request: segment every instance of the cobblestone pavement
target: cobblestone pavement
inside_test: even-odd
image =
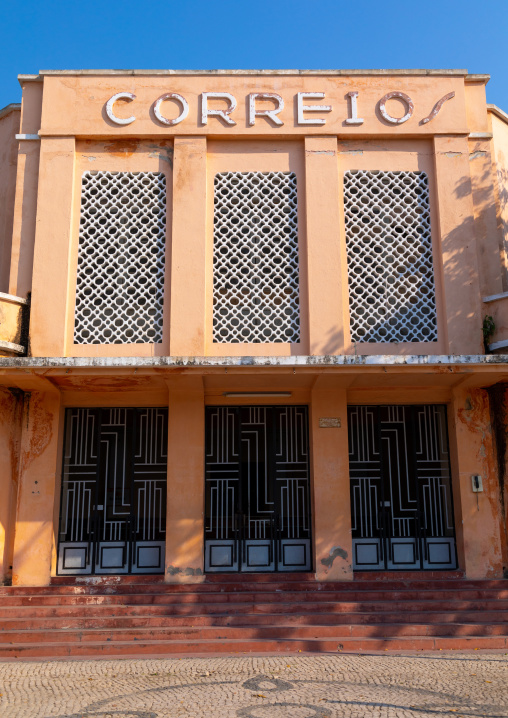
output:
[[[397,655],[358,655],[244,656],[232,657],[24,662],[0,662],[0,718],[303,718],[368,717],[450,716],[504,718],[508,717],[508,655],[496,653],[461,654],[444,652],[439,654]]]

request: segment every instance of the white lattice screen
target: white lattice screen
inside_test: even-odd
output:
[[[351,337],[353,342],[406,342],[437,341],[437,331],[434,279],[431,238],[428,177],[424,172],[348,171],[344,178],[344,197],[348,270]]]
[[[297,202],[296,174],[289,172],[229,172],[216,174],[214,182],[214,280],[213,339],[219,343],[239,343],[298,342],[300,337]]]
[[[78,260],[74,341],[78,344],[148,343],[162,342],[162,326],[166,215],[166,180],[164,174],[157,172],[111,172],[98,171],[83,173]]]

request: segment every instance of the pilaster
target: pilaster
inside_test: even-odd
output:
[[[168,382],[169,403],[167,512],[166,555],[166,581],[176,583],[201,582],[204,578],[204,472],[205,446],[204,409],[204,393],[202,377],[181,377]]]
[[[347,401],[345,389],[330,389],[320,387],[318,382],[312,391],[311,406],[311,452],[313,483],[313,512],[316,579],[320,581],[334,581],[349,580],[353,579],[349,465],[347,426]],[[340,420],[341,428],[320,428],[319,418],[336,418]]]
[[[308,292],[310,346],[309,355],[339,354],[343,349],[344,343],[344,306],[341,288],[344,278],[340,251],[339,172],[336,137],[305,137],[305,177]]]
[[[171,356],[201,356],[205,355],[206,265],[206,172],[207,146],[205,137],[174,137],[173,205],[171,272],[170,349]]]
[[[18,470],[21,430],[21,423],[23,408],[23,392],[19,390],[10,390],[3,387],[0,393],[0,532],[0,584],[7,578],[11,576],[13,547],[15,528]]]
[[[482,318],[481,303],[472,188],[469,161],[469,150],[467,137],[436,136],[434,140],[434,153],[440,248],[442,256],[442,275],[444,294],[444,307],[440,308],[446,318],[448,353],[454,355],[483,353]]]
[[[75,152],[75,139],[71,137],[43,138],[41,142],[34,257],[33,289],[31,311],[31,326],[36,328],[31,337],[31,351],[33,356],[65,356],[69,290],[72,280],[70,276],[70,259],[73,239],[72,234]]]
[[[54,521],[56,476],[58,465],[58,446],[61,402],[59,391],[40,392],[36,391],[26,396],[23,418],[18,479],[18,489],[13,564],[13,585],[38,586],[48,585],[50,581],[55,528]]]
[[[454,391],[449,416],[450,455],[452,468],[453,494],[459,565],[464,570],[468,578],[502,578],[502,559],[500,529],[503,518],[500,505],[499,484],[493,442],[489,401],[487,391],[482,389],[457,387]],[[483,487],[483,492],[474,493],[472,487],[473,475],[480,475]]]

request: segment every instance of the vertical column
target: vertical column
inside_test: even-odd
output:
[[[31,327],[35,329],[31,333],[31,348],[33,356],[64,356],[67,326],[70,250],[71,252],[74,185],[75,141],[73,137],[43,139],[41,143],[34,259],[33,289],[31,313]]]
[[[167,512],[166,555],[166,581],[180,583],[201,582],[204,577],[204,466],[205,450],[204,407],[204,390],[201,376],[195,377],[185,376],[178,379],[168,381],[169,401]]]
[[[50,580],[54,533],[54,516],[60,409],[60,395],[56,390],[52,392],[32,392],[25,402],[20,452],[17,508],[13,563],[13,585],[40,586],[48,585]]]
[[[352,549],[347,422],[347,405],[345,389],[339,390],[319,385],[319,379],[312,391],[311,404],[311,431],[313,476],[315,560],[316,579],[322,581],[349,580],[353,578],[352,565]],[[319,418],[338,418],[341,422],[341,428],[319,428]]]
[[[495,192],[492,174],[493,158],[491,151],[493,144],[491,140],[470,140],[468,144],[474,211],[475,226],[480,288],[482,296],[487,296],[503,292],[502,269],[504,258],[503,238],[498,223]]]
[[[478,271],[473,201],[470,171],[468,142],[466,137],[445,137],[434,137],[434,154],[438,207],[439,231],[441,242],[444,294],[444,306],[440,312],[446,316],[449,353],[454,355],[483,353],[481,302]]]
[[[15,191],[18,155],[18,143],[15,137],[20,130],[20,115],[19,110],[16,106],[6,107],[0,122],[0,145],[2,149],[0,157],[0,205],[2,209],[0,217],[0,291],[8,293],[10,264],[12,252],[14,202],[15,204]]]
[[[500,528],[502,519],[499,497],[499,484],[494,451],[489,402],[487,391],[480,389],[456,388],[454,392],[449,420],[450,428],[450,444],[453,484],[453,493],[459,566],[464,569],[468,578],[487,578],[502,577],[502,558]],[[472,475],[481,475],[483,484],[483,493],[475,494],[472,489]]]
[[[17,165],[13,226],[9,287],[9,293],[25,298],[32,288],[32,278],[37,202],[38,176],[40,148],[40,140],[20,140]]]
[[[206,138],[198,137],[176,137],[174,141],[173,204],[171,277],[170,354],[176,356],[203,356],[205,351],[206,256]]]
[[[305,188],[306,204],[309,326],[310,340],[309,354],[319,355],[341,353],[344,345],[344,312],[341,288],[342,280],[342,266],[340,250],[339,218],[339,174],[336,137],[305,137]]]
[[[9,390],[3,387],[0,392],[0,534],[0,585],[6,577],[11,576],[13,543],[15,526],[19,449],[21,430],[21,421],[23,406],[23,392],[19,390]]]
[[[8,293],[25,298],[32,288],[32,276],[36,220],[40,149],[40,140],[38,136],[41,125],[43,82],[22,81],[22,94],[21,123],[18,131],[29,139],[19,140],[16,181],[9,287]]]

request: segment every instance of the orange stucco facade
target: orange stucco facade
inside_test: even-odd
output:
[[[486,77],[459,71],[307,72],[53,72],[20,76],[23,102],[0,111],[0,323],[0,579],[19,585],[47,585],[57,573],[67,409],[76,408],[163,407],[168,409],[167,484],[164,569],[167,582],[205,581],[205,407],[307,406],[309,426],[309,490],[312,525],[310,570],[320,580],[350,580],[354,576],[348,407],[446,405],[457,568],[470,578],[501,577],[508,571],[506,448],[508,409],[508,115],[485,102]],[[165,179],[165,248],[161,341],[76,342],[75,333],[82,215],[82,176],[87,173],[160,173]],[[218,342],[214,330],[214,180],[220,173],[295,173],[298,195],[299,341]],[[350,173],[423,173],[427,176],[436,331],[433,341],[358,341],[352,331],[345,176]],[[495,322],[485,341],[482,329],[486,316]],[[482,492],[471,490],[474,476],[481,476]]]

